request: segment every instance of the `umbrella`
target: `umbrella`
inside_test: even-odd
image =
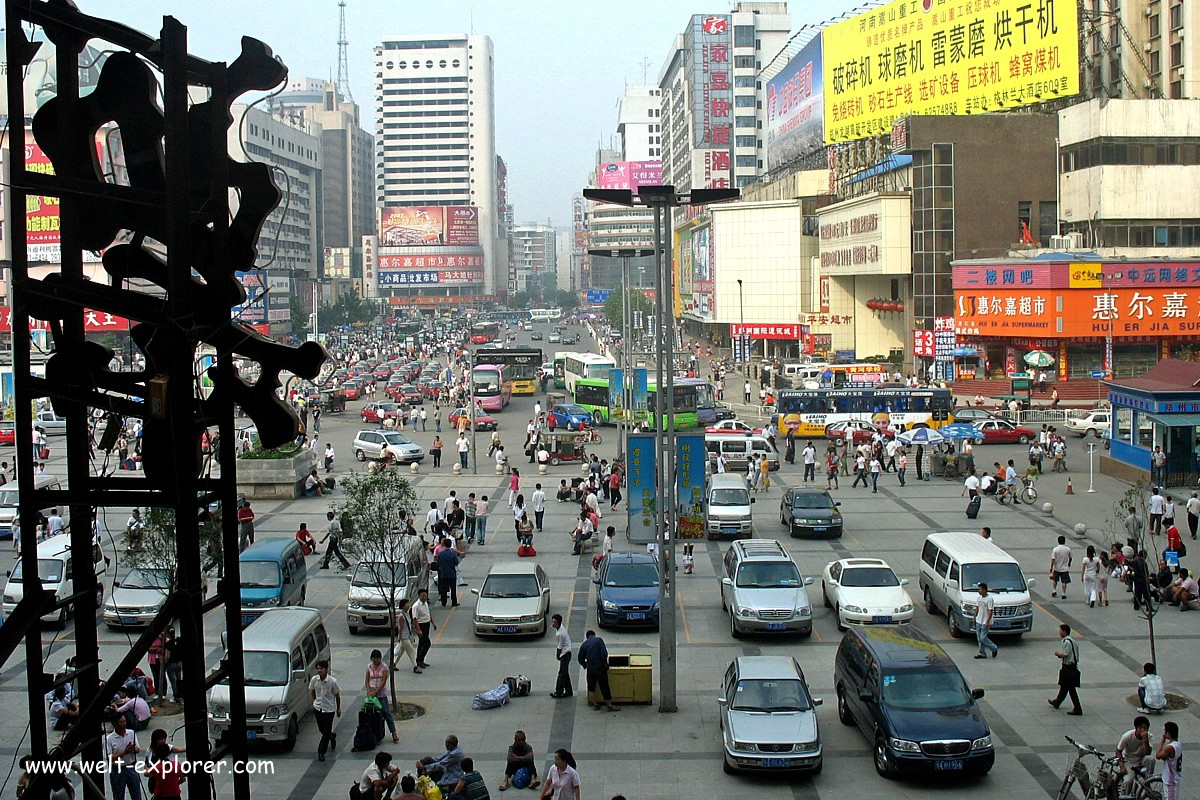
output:
[[[959,346],[952,349],[949,354],[954,357],[977,357],[980,353],[978,348],[967,346]]]
[[[1024,356],[1025,363],[1031,366],[1040,368],[1049,367],[1055,363],[1055,357],[1047,352],[1043,351],[1031,351]]]
[[[965,423],[954,423],[942,427],[939,432],[945,437],[949,439],[968,439],[979,441],[983,439],[983,434],[979,429],[972,425]]]
[[[946,438],[939,431],[928,428],[916,428],[903,432],[897,435],[896,440],[908,445],[913,445],[917,444],[926,445],[933,445],[942,443]]]

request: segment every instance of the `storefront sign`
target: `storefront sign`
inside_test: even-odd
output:
[[[821,275],[890,274],[907,274],[911,272],[911,200],[906,196],[879,195],[875,194],[849,200],[821,209],[819,213],[819,267]]]
[[[84,333],[103,333],[129,330],[129,320],[106,312],[95,311],[88,309],[84,311]],[[6,306],[0,306],[0,333],[11,333],[11,309]],[[30,317],[30,326],[31,330],[49,330],[49,321],[38,319]]]
[[[627,437],[627,462],[628,468],[627,491],[628,539],[632,542],[651,542],[656,540],[656,468],[655,435],[651,433],[630,433]]]
[[[677,435],[677,490],[679,523],[678,528],[680,539],[705,539],[704,522],[704,490],[707,474],[707,458],[703,433],[699,434]]]
[[[1064,285],[1061,281],[1066,277],[1070,265],[1062,264],[1029,264],[1017,266],[975,266],[955,265],[952,270],[954,288],[988,289],[995,288],[1059,288]]]
[[[917,357],[922,357],[933,358],[936,352],[935,341],[935,332],[931,330],[913,330],[913,354]]]
[[[467,268],[483,269],[484,263],[484,255],[410,255],[379,254],[378,259],[378,268],[382,270],[421,269],[444,269]]]
[[[609,384],[608,402],[610,419],[622,419],[624,415],[624,391],[623,368],[614,368],[609,370],[608,376]]]
[[[1192,335],[1200,332],[1200,288],[1148,288],[1144,289],[1029,291],[1001,291],[985,293],[956,292],[958,330],[968,335],[1011,335],[1035,333],[1056,338],[1073,338],[1087,336],[1147,336],[1154,337]]]
[[[823,314],[828,314],[830,310],[831,291],[830,278],[824,274],[819,277],[819,296],[818,311]]]
[[[407,207],[390,207],[381,209],[379,221],[379,245],[384,246],[440,246],[479,245],[478,212],[474,206],[411,206]]]
[[[729,326],[731,336],[745,335],[757,339],[779,339],[796,340],[801,336],[801,326],[797,324],[745,324],[733,323]]]
[[[1101,289],[1173,287],[1200,287],[1200,262],[1194,259],[1151,262],[1069,262],[1047,263],[1013,261],[1002,264],[957,264],[953,266],[953,288],[958,289]]]
[[[797,317],[808,325],[848,325],[852,323],[853,317],[849,315],[802,314]]]

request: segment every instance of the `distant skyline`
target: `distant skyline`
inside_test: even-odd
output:
[[[616,106],[627,84],[656,83],[667,53],[692,13],[727,13],[735,4],[726,0],[609,0],[587,3],[541,0],[442,0],[418,5],[374,0],[347,0],[350,84],[366,130],[374,130],[373,49],[387,35],[473,33],[492,37],[494,49],[497,152],[507,162],[510,196],[517,223],[551,223],[560,228],[570,224],[572,196],[582,190],[598,149],[616,143]],[[232,61],[239,52],[241,35],[262,39],[286,63],[291,76],[333,80],[337,69],[338,0],[274,2],[254,6],[230,0],[76,0],[84,13],[111,18],[154,36],[166,14],[188,26],[191,53],[206,59]],[[861,0],[829,0],[823,3],[789,2],[793,33],[805,24],[815,24],[861,5]],[[763,53],[764,64],[776,54]]]

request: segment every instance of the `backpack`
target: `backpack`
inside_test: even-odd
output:
[[[532,779],[532,774],[529,768],[523,767],[515,772],[511,779],[512,786],[519,789],[524,789],[528,787]]]
[[[511,697],[522,697],[529,696],[531,692],[531,681],[527,676],[520,674],[514,677],[507,677],[503,680],[509,691]]]

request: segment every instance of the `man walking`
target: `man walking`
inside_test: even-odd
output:
[[[424,660],[431,646],[430,635],[430,630],[438,627],[433,619],[427,589],[421,589],[418,594],[418,601],[412,605],[412,618],[418,633],[418,642],[416,659],[417,667],[424,669],[430,667]]]
[[[802,452],[802,457],[804,468],[803,475],[803,479],[805,483],[815,480],[815,463],[816,451],[810,439]]]
[[[328,522],[325,535],[322,539],[321,543],[329,542],[321,569],[328,569],[332,557],[336,555],[341,564],[343,569],[349,569],[350,563],[340,549],[340,544],[343,534],[342,526],[332,510],[326,514]]]
[[[1189,529],[1193,540],[1197,539],[1197,529],[1200,522],[1200,498],[1197,497],[1197,492],[1193,491],[1186,503],[1186,510]]]
[[[535,517],[536,532],[542,532],[543,528],[543,521],[546,504],[546,495],[540,483],[536,483],[534,491],[531,498]]]
[[[1161,495],[1160,491],[1157,487],[1153,489],[1152,495],[1149,501],[1149,530],[1151,535],[1157,535],[1161,532],[1163,515],[1165,510],[1165,498]]]
[[[321,737],[318,747],[318,760],[324,763],[326,754],[330,747],[336,748],[336,734],[333,730],[335,716],[340,717],[342,712],[340,690],[337,680],[329,675],[329,662],[320,660],[317,665],[317,674],[311,678],[309,687],[312,705]]]
[[[1071,637],[1071,628],[1069,624],[1063,623],[1059,627],[1059,634],[1061,638],[1059,650],[1054,653],[1060,660],[1060,668],[1058,680],[1059,690],[1057,697],[1047,702],[1057,710],[1065,698],[1069,695],[1074,707],[1068,714],[1074,716],[1081,716],[1082,712],[1077,692],[1080,682],[1079,659],[1077,645]]]
[[[104,737],[105,755],[109,763],[110,773],[110,784],[115,800],[125,800],[127,789],[131,800],[141,800],[141,785],[140,776],[135,766],[140,747],[135,733],[128,729],[127,716],[119,715],[113,721],[113,731]]]
[[[578,662],[585,668],[588,704],[598,711],[601,706],[600,699],[602,698],[609,711],[619,711],[613,704],[608,677],[608,652],[604,641],[592,630],[587,630],[584,642],[579,649]]]
[[[456,442],[456,446],[459,458],[461,468],[465,471],[468,466],[468,460],[470,448],[470,442],[465,432],[461,432]]]
[[[988,593],[987,583],[980,582],[978,586],[978,597],[976,603],[975,625],[977,641],[979,649],[976,659],[987,659],[987,650],[991,649],[991,655],[994,659],[998,654],[998,647],[990,638],[989,633],[995,606],[994,597]]]
[[[573,648],[569,635],[563,623],[563,615],[555,613],[552,617],[551,624],[555,631],[555,642],[556,658],[558,662],[558,671],[555,690],[550,696],[556,699],[560,699],[573,696],[573,689],[570,674],[571,659]]]
[[[856,478],[852,484],[852,488],[856,488],[861,480],[863,488],[867,488],[867,473],[866,469],[867,465],[866,459],[861,450],[856,456],[855,462],[856,464]]]
[[[1067,599],[1067,587],[1071,580],[1070,575],[1070,570],[1072,562],[1072,554],[1064,536],[1060,535],[1057,539],[1057,545],[1052,549],[1050,563],[1050,577],[1052,584],[1052,598],[1057,597],[1058,588],[1061,583],[1062,599]]]
[[[746,380],[744,386],[744,403],[749,405],[751,401],[752,386],[749,380]]]
[[[439,597],[440,604],[445,607],[447,602],[448,593],[453,607],[457,607],[461,604],[457,601],[457,590],[456,571],[460,561],[458,553],[454,550],[454,540],[448,537],[443,542],[442,548],[435,556]]]

